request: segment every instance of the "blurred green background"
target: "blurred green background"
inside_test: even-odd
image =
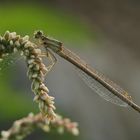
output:
[[[56,0],[46,1],[41,0],[39,1],[23,1],[0,1],[0,34],[4,34],[5,30],[15,31],[19,34],[24,35],[29,34],[32,40],[34,31],[40,29],[44,31],[44,33],[61,41],[69,48],[78,54],[93,66],[98,69],[130,92],[134,100],[140,105],[140,97],[139,93],[140,89],[140,77],[139,73],[140,69],[139,41],[140,25],[139,14],[140,5],[139,1],[130,1],[124,0],[120,1],[110,0],[106,1],[100,0],[76,0]],[[31,139],[38,140],[52,139],[91,140],[130,140],[132,139],[137,140],[140,136],[139,131],[140,126],[139,119],[139,115],[130,108],[125,109],[111,104],[103,100],[87,87],[77,75],[73,66],[60,58],[58,56],[58,62],[51,73],[49,73],[46,78],[46,83],[50,91],[50,94],[56,97],[56,101],[57,111],[71,118],[75,121],[79,122],[80,132],[80,136],[76,137],[72,136],[69,134],[62,135],[52,134],[46,134],[40,131],[36,131],[25,140]],[[11,126],[13,121],[25,116],[30,112],[38,113],[38,107],[36,103],[33,103],[33,94],[30,89],[30,82],[26,76],[26,66],[22,58],[17,57],[11,62],[11,56],[0,65],[2,69],[0,72],[0,123],[0,130],[6,130]]]

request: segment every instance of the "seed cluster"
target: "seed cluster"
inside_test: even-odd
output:
[[[34,100],[39,104],[39,108],[42,114],[49,120],[53,120],[56,116],[54,112],[55,108],[54,103],[54,97],[49,96],[48,94],[49,90],[48,89],[43,82],[44,82],[44,78],[47,71],[48,71],[45,65],[43,64],[41,56],[41,49],[38,48],[37,45],[29,41],[29,36],[21,37],[21,36],[16,34],[16,32],[9,33],[11,32],[7,31],[6,31],[3,37],[1,35],[0,38],[0,61],[3,61],[4,57],[11,54],[16,52],[20,52],[21,55],[23,55],[26,61],[28,69],[27,75],[32,82],[32,86],[31,86],[33,93],[34,91],[35,96]]]
[[[8,130],[6,131],[2,131],[0,140],[21,140],[31,133],[35,128],[40,128],[45,131],[48,132],[53,128],[55,128],[59,133],[63,133],[65,129],[66,130],[72,134],[74,135],[78,135],[79,133],[78,126],[76,122],[71,122],[71,120],[67,118],[64,118],[54,112],[55,108],[54,103],[54,97],[48,95],[49,91],[45,84],[42,82],[44,82],[44,78],[46,74],[49,70],[43,63],[41,56],[42,56],[42,52],[41,50],[36,44],[29,41],[29,36],[22,37],[14,32],[10,33],[9,31],[6,31],[4,35],[5,36],[0,36],[0,61],[3,61],[5,57],[13,53],[19,52],[24,57],[28,68],[27,75],[32,82],[31,87],[31,88],[35,95],[34,100],[35,101],[39,104],[39,107],[41,114],[40,113],[36,115],[31,114],[28,116],[24,118],[14,122],[13,126]],[[41,116],[43,115],[44,117]]]
[[[46,119],[42,119],[42,117],[40,113],[35,115],[32,113],[31,112],[28,116],[19,120],[15,121],[10,129],[6,131],[2,131],[1,133],[2,137],[1,136],[0,140],[21,140],[27,136],[33,131],[37,128],[39,128],[46,132],[50,132],[53,128],[53,130],[57,130],[57,132],[61,134],[65,131],[66,131],[76,136],[79,134],[79,131],[77,127],[77,123],[71,121],[70,119],[64,118],[57,114],[56,117],[56,119],[52,121],[51,119],[50,124],[49,126],[48,124],[48,120]]]
[[[57,131],[61,134],[63,134],[66,129],[69,133],[70,133],[76,136],[79,134],[79,131],[77,127],[78,127],[78,124],[76,122],[72,122],[69,118],[64,118],[61,116],[57,114],[56,119],[51,121],[51,126],[57,128]]]

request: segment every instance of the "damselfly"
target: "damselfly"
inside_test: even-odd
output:
[[[140,107],[133,102],[131,96],[124,90],[119,86],[112,81],[101,73],[90,66],[77,55],[68,49],[63,46],[63,43],[59,42],[59,41],[49,37],[42,35],[44,34],[40,31],[37,31],[35,34],[35,38],[39,39],[40,44],[45,48],[48,55],[51,59],[52,60],[52,64],[49,66],[51,71],[51,69],[55,63],[56,62],[56,59],[54,55],[51,51],[55,52],[56,53],[60,56],[74,65],[78,68],[78,72],[80,76],[88,86],[92,89],[99,95],[104,99],[113,103],[120,106],[126,107],[129,105],[134,109],[140,112]],[[53,61],[54,59],[55,61]]]

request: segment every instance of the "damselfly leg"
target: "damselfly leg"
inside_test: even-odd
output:
[[[47,48],[45,53],[43,52],[39,55],[42,57],[46,57],[50,60],[50,64],[46,67],[47,71],[47,73],[52,70],[53,66],[56,64],[57,60],[53,53],[48,49]]]

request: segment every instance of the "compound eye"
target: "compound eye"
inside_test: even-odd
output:
[[[44,45],[47,45],[47,42],[43,42]]]
[[[41,31],[36,31],[34,34],[35,38],[40,38],[43,34],[43,32]]]

